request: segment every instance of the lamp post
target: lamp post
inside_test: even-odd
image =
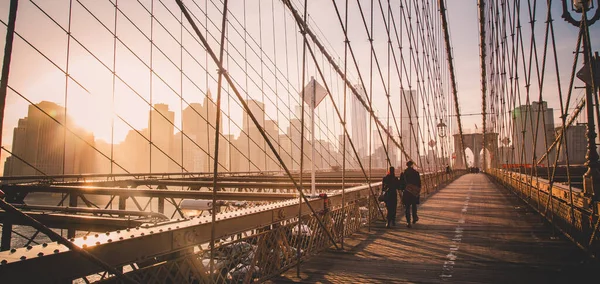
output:
[[[445,160],[444,145],[443,140],[446,136],[446,130],[447,126],[446,125],[442,120],[440,117],[440,121],[437,125],[438,132],[438,136],[440,137],[442,145],[442,158],[444,161],[444,163],[448,162],[448,165],[449,163],[450,162]]]
[[[438,168],[437,167],[436,158],[435,148],[436,144],[437,144],[435,140],[431,139],[428,143],[429,146],[431,147],[433,163],[434,163],[434,167]],[[431,168],[430,169],[431,171]]]
[[[507,148],[510,142],[510,138],[508,137],[503,137],[505,138],[501,139],[501,143],[503,144],[503,147],[501,151],[501,155],[505,158],[505,166],[508,167],[508,157],[509,153],[506,153],[504,152]]]
[[[584,176],[584,195],[591,196],[594,201],[600,200],[600,181],[599,156],[596,147],[595,141],[597,134],[595,130],[595,123],[593,93],[595,92],[594,79],[594,73],[599,71],[594,69],[592,54],[590,45],[589,26],[595,23],[600,17],[600,9],[596,9],[595,14],[591,19],[587,19],[587,13],[593,6],[593,0],[571,0],[571,11],[581,14],[581,20],[578,21],[573,18],[567,6],[567,0],[562,0],[563,11],[562,18],[569,23],[575,26],[580,27],[580,31],[583,42],[583,63],[584,67],[582,71],[586,69],[589,74],[589,79],[585,80],[580,77],[585,83],[586,95],[587,127],[587,151],[585,164],[588,168]],[[597,1],[600,6],[600,0]]]
[[[441,145],[441,149],[442,153],[441,152],[442,160],[446,166],[446,168],[449,167],[450,161],[450,159],[445,159],[444,142],[443,140],[446,136],[446,130],[447,126],[446,125],[442,120],[440,117],[440,121],[437,125],[438,135],[440,138]],[[447,174],[446,178],[448,179],[450,178]]]

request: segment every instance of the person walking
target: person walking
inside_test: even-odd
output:
[[[400,188],[402,191],[402,202],[405,207],[405,215],[408,229],[412,227],[411,222],[411,212],[412,214],[412,224],[416,223],[419,219],[417,213],[417,206],[420,202],[420,196],[421,184],[420,173],[414,169],[414,162],[409,160],[406,164],[407,167],[400,176],[399,180],[400,184]]]
[[[396,213],[397,207],[397,192],[399,184],[399,180],[395,175],[395,171],[394,167],[390,167],[387,174],[383,179],[382,184],[382,190],[386,191],[385,203],[387,211],[387,221],[386,228],[389,228],[395,226]]]

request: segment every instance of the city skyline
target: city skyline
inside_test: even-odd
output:
[[[165,132],[175,135],[185,128],[183,111],[200,102],[215,104],[217,89],[216,67],[188,27],[178,22],[176,3],[159,4],[150,16],[148,8],[153,2],[121,3],[118,8],[108,2],[76,2],[73,15],[64,14],[71,9],[68,0],[54,4],[25,2],[19,6],[19,23],[14,48],[2,139],[2,146],[13,146],[13,131],[31,103],[51,101],[61,105],[78,126],[93,134],[96,140],[108,144],[119,144],[126,140],[129,134],[148,126],[148,120],[160,121],[164,117],[150,118],[156,104],[166,104],[172,113],[167,121],[174,126]],[[357,99],[333,70],[325,70],[322,78],[316,68],[320,64],[308,59],[301,65],[299,52],[293,55],[292,48],[300,46],[296,23],[290,20],[282,3],[265,3],[271,9],[237,3],[229,7],[232,16],[229,20],[225,53],[227,71],[245,99],[262,102],[266,121],[271,121],[271,136],[279,136],[288,132],[293,120],[298,118],[296,110],[302,103],[298,91],[312,77],[330,88],[331,94],[317,110],[317,139],[329,142],[335,149],[340,144],[338,138],[342,131],[341,123],[333,110],[334,101],[339,110],[346,97],[351,99],[350,109],[357,103]],[[360,76],[374,72],[372,52],[385,54],[384,33],[375,35],[373,47],[366,38],[370,32],[357,21],[348,23],[348,36],[357,55],[356,66],[348,65],[347,79],[369,96],[389,98],[373,100],[373,113],[383,121],[391,106],[398,120],[406,105],[401,97],[404,92],[417,91],[417,132],[436,132],[434,123],[424,121],[435,116],[427,113],[424,97],[434,92],[449,97],[450,89],[447,81],[438,89],[426,89],[425,84],[437,84],[412,63],[408,61],[408,71],[379,79],[376,74],[367,79]],[[481,126],[479,80],[473,80],[473,74],[479,74],[479,59],[471,55],[478,52],[477,4],[472,0],[470,5],[447,3],[451,39],[458,44],[454,54],[460,106],[465,134],[471,132],[470,127]],[[338,25],[318,27],[312,24],[334,15],[334,6],[329,3],[310,2],[308,7],[312,26],[338,65],[342,66],[341,55],[344,48],[344,39]],[[228,85],[222,88],[222,136],[238,139],[246,124],[241,104]],[[557,44],[559,65],[572,64],[568,50],[572,50],[576,41],[573,28],[563,21],[557,21],[554,27],[561,40]],[[206,24],[219,16],[218,10],[206,6],[206,13],[198,19],[203,31],[209,38],[209,45],[215,46],[219,27]],[[415,56],[407,48],[425,51],[425,43],[400,32],[398,55]],[[435,115],[447,122],[449,134],[458,132],[451,99],[446,99],[447,106],[437,108]],[[415,143],[404,141],[412,156],[421,156],[429,149],[421,140],[429,140],[416,132]],[[533,83],[516,101],[532,101],[540,91]],[[556,89],[545,88],[548,106],[558,110]],[[364,135],[353,135],[361,155],[365,155],[364,138],[370,136],[366,131]],[[383,29],[386,24],[380,15],[374,15],[374,28]],[[544,80],[554,84],[559,77],[564,83],[567,71]],[[353,129],[353,120],[364,122],[360,115],[348,118],[347,127]],[[442,41],[432,44],[432,50],[442,55]],[[8,5],[1,5],[0,16],[6,23]],[[382,60],[377,68],[392,70],[392,64]],[[360,16],[360,11],[352,4],[348,16]],[[252,17],[252,21],[242,24],[239,20],[242,15]],[[404,7],[410,13],[420,13],[416,6]],[[391,10],[399,20],[404,11]],[[542,16],[545,11],[543,5],[535,8]],[[558,11],[562,8],[554,2],[551,11]],[[179,140],[186,144],[189,138],[182,134]],[[525,29],[522,36],[526,38],[532,32]],[[89,14],[104,15],[94,19]],[[262,30],[273,30],[263,36]],[[1,153],[0,162],[8,156]],[[575,91],[574,96],[581,96],[581,91]],[[591,32],[597,31],[599,27],[593,26]],[[592,37],[592,46],[598,42]],[[560,114],[554,112],[555,121]],[[432,8],[424,4],[423,9]]]
[[[184,132],[178,131],[173,134],[173,113],[166,104],[156,104],[150,112],[146,128],[130,130],[125,139],[120,143],[110,144],[77,127],[70,117],[64,118],[63,108],[52,102],[44,101],[30,106],[28,115],[20,120],[20,124],[14,130],[12,154],[2,163],[4,176],[62,174],[148,172],[178,172],[184,170],[190,172],[206,172],[212,170],[214,150],[214,128],[199,115],[208,106],[209,119],[216,115],[214,108],[205,100],[204,104],[193,104],[184,110]],[[255,125],[245,119],[244,134],[237,137],[221,133],[219,161],[221,171],[273,171],[281,169],[274,156],[264,145],[264,141]],[[292,126],[288,127],[287,134],[279,134],[275,121],[265,120],[262,103],[251,100],[247,102],[269,137],[277,145],[286,164],[293,170],[299,170],[299,144],[291,141],[299,139],[299,119],[293,120]],[[340,155],[339,150],[328,141],[318,139],[316,145],[318,154],[315,159],[317,169],[329,169],[339,165]],[[65,145],[81,145],[66,153],[67,147],[61,148],[60,139],[52,138],[65,136],[73,141]],[[31,154],[27,147],[53,153],[50,160]],[[311,147],[309,140],[305,137],[305,159],[309,164]],[[39,136],[40,130],[35,131],[32,125],[45,125],[42,132],[49,135]],[[74,153],[78,148],[84,148],[85,155]],[[33,141],[37,146],[33,147],[25,141]],[[71,163],[69,157],[78,162],[76,166]],[[62,125],[68,125],[74,129],[66,130]],[[349,166],[354,167],[352,162],[350,157]],[[53,143],[59,143],[55,146],[47,146]],[[61,165],[66,162],[64,170]]]
[[[199,113],[208,113],[213,120],[216,114],[214,108],[206,99],[203,104],[198,103],[191,105],[184,110],[184,132],[173,130],[173,113],[166,104],[156,104],[150,112],[146,128],[131,130],[123,142],[111,145],[99,139],[95,139],[93,134],[77,127],[70,117],[65,117],[62,107],[54,103],[45,101],[30,106],[27,116],[19,119],[19,124],[14,130],[12,154],[3,164],[5,175],[72,174],[82,173],[173,172],[184,170],[191,172],[206,172],[212,170],[214,150],[214,129]],[[515,128],[511,143],[503,145],[506,162],[529,163],[534,147],[536,157],[541,157],[546,151],[543,146],[552,144],[561,127],[553,122],[553,109],[547,107],[546,102],[534,102],[530,105],[522,105],[514,109]],[[273,154],[266,148],[256,126],[245,118],[243,134],[237,137],[221,133],[219,161],[221,171],[276,171],[281,169]],[[264,118],[264,104],[250,99],[248,104],[261,126],[278,149],[286,164],[292,170],[299,170],[299,144],[292,141],[300,141],[300,119],[293,119],[285,134],[278,133],[276,122]],[[573,125],[567,129],[567,135],[573,144],[567,145],[571,163],[582,163],[585,159],[586,144],[585,139],[585,125]],[[341,156],[340,145],[336,146],[327,141],[317,140],[316,169],[329,169],[341,165],[330,160],[339,161]],[[371,154],[360,159],[373,158],[373,167],[387,168],[386,156],[377,131],[372,129]],[[442,156],[429,149],[416,156],[424,167],[431,167],[432,161]],[[545,114],[540,123],[545,123],[546,127],[537,127],[538,134],[523,130],[536,119],[538,108]],[[309,129],[305,124],[305,159],[310,164],[310,152]],[[391,147],[388,153],[392,164],[403,164]],[[561,152],[560,164],[565,164],[565,148]],[[556,155],[552,150],[549,158],[552,165]],[[68,132],[61,125],[71,125]],[[389,133],[396,133],[390,126]],[[467,150],[467,155],[472,155],[472,151]],[[532,142],[537,135],[537,143]],[[349,152],[350,158],[355,154]]]
[[[64,106],[81,105],[87,103],[95,105],[95,109],[85,107],[69,108],[69,112],[78,121],[86,121],[81,126],[94,133],[96,137],[108,142],[119,142],[123,140],[129,130],[125,127],[119,126],[112,130],[109,122],[117,118],[111,116],[111,110],[106,115],[107,110],[113,109],[110,96],[102,95],[104,89],[106,94],[111,94],[110,85],[110,76],[101,75],[101,67],[94,63],[92,58],[87,57],[81,52],[72,51],[71,70],[73,74],[86,70],[94,80],[77,76],[77,82],[87,87],[88,90],[98,90],[91,93],[76,87],[71,88],[68,103],[61,99],[52,100]],[[473,72],[478,73],[479,63],[477,59],[471,58],[470,54],[477,53],[477,44],[476,5],[476,1],[469,1],[472,5],[448,3],[449,23],[454,42],[469,42],[473,44],[462,44],[460,49],[456,49],[455,59],[457,66],[456,75],[459,82],[459,99],[464,113],[471,113],[479,111],[480,105],[480,95],[472,96],[473,92],[478,95],[480,86],[476,80],[468,80]],[[33,70],[36,74],[34,84],[29,83],[22,91],[37,97],[36,93],[49,95],[48,91],[52,89],[47,87],[65,81],[54,75],[47,72],[39,74],[37,70]],[[8,119],[4,122],[9,130],[17,125],[17,117],[21,117],[18,112],[26,108],[26,103],[13,96],[9,96],[7,103],[9,107],[7,111],[8,117],[14,116],[16,119]],[[555,26],[562,39],[559,43],[560,48],[573,49],[575,39],[573,29],[563,22],[558,21]],[[168,94],[173,92],[164,84],[155,86],[153,100],[173,106],[179,105],[178,101],[170,104],[169,99],[160,93]],[[133,62],[130,55],[119,53],[123,57],[118,60],[124,62],[118,66],[121,75],[132,73],[139,64]],[[331,6],[315,3],[309,3],[309,7],[312,11],[311,16],[316,20],[330,14]],[[20,8],[20,17],[26,20],[31,19],[33,23],[40,20],[31,16],[37,14],[35,7],[24,3]],[[148,98],[147,92],[141,91],[149,88],[141,82],[148,82],[148,77],[142,79],[138,74],[130,79],[122,78],[138,87],[143,97]],[[111,57],[112,48],[108,48],[109,39],[100,36],[97,43],[107,47],[106,50],[96,49],[100,59]],[[467,116],[462,119],[464,129],[473,128],[475,124],[480,124],[481,117]],[[274,104],[269,103],[266,107],[266,113],[275,118],[282,115],[276,113]],[[183,95],[186,100],[193,102],[192,97],[196,96],[201,97],[195,101],[200,101],[205,94],[196,89],[195,94]],[[138,130],[143,124],[134,117],[123,117]],[[179,82],[178,78],[172,78],[175,74],[160,73],[161,77],[169,82]],[[301,83],[288,81],[285,89],[299,90]],[[3,145],[9,145],[12,133],[6,132],[3,136]],[[135,5],[123,3],[121,8],[125,11],[135,11]],[[43,3],[40,4],[42,8],[59,11],[65,3],[60,4],[55,7],[49,7]],[[339,45],[337,35],[327,40],[334,48]],[[139,43],[126,41],[136,52],[147,49],[138,49]],[[180,108],[173,108],[176,114],[175,123],[177,124],[181,119]],[[144,15],[140,14],[131,19],[135,22],[145,22]],[[249,15],[258,14],[257,7],[247,7]],[[27,25],[23,25],[21,33],[34,33]],[[26,53],[16,52],[14,60],[19,61]],[[217,87],[208,82],[199,89],[206,90],[211,87]],[[236,135],[240,130],[234,127],[229,131],[224,132]],[[355,40],[358,50],[364,50],[365,45]],[[59,37],[53,40],[51,32],[46,37],[51,39],[48,44],[56,42]],[[17,76],[26,70],[17,69],[11,71]],[[114,106],[116,114],[123,115],[119,111],[121,103]],[[555,108],[559,107],[555,101],[548,101],[549,105]],[[125,100],[129,102],[136,102],[135,97],[129,96]],[[239,12],[240,6],[235,5],[230,8],[235,12]],[[57,91],[63,88],[57,88],[55,96],[60,97],[64,91]],[[571,59],[559,57],[560,62],[567,62]],[[396,105],[396,101],[401,99],[392,97],[392,105]],[[144,51],[143,59],[147,61],[148,51]],[[189,83],[183,82],[183,89],[188,88]],[[91,40],[87,38],[81,39],[84,44]],[[87,119],[91,116],[101,118],[97,120]],[[280,125],[285,129],[285,121],[280,121]],[[355,27],[353,23],[353,30],[360,31],[360,27]],[[15,82],[17,89],[23,83]],[[30,63],[38,63],[33,59],[28,59]],[[560,9],[557,5],[553,5],[553,10]],[[329,36],[328,28],[322,31]],[[248,29],[252,31],[256,26],[249,26]],[[267,50],[271,50],[271,46],[263,46]],[[596,31],[598,27],[593,26],[591,31]],[[50,55],[54,54],[53,48],[50,48]],[[540,13],[543,14],[543,7],[539,7]],[[178,58],[177,53],[168,53]],[[456,130],[453,125],[449,125],[450,129]],[[597,43],[597,39],[593,38],[593,44]],[[255,93],[250,88],[247,93]],[[89,9],[102,9],[94,6]],[[111,131],[115,133],[114,137],[110,136]],[[136,104],[124,103],[124,106]],[[0,9],[8,9],[3,5]],[[82,28],[89,27],[87,23]],[[384,90],[374,90],[379,93]],[[350,13],[357,13],[351,9]],[[72,32],[77,35],[78,30]],[[26,46],[21,50],[28,50]],[[49,70],[45,66],[42,70]],[[281,86],[283,90],[283,84],[275,84]],[[381,110],[383,107],[375,107]],[[225,123],[224,128],[229,126]],[[7,13],[0,13],[1,16]],[[160,66],[165,66],[161,62]],[[294,106],[289,106],[292,110]],[[62,56],[56,58],[65,58]],[[46,66],[46,63],[40,65]],[[159,81],[156,77],[155,81]]]

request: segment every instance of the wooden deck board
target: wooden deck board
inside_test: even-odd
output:
[[[510,193],[494,184],[484,174],[469,174],[460,178],[424,202],[419,209],[420,221],[411,228],[406,228],[402,217],[396,228],[386,229],[382,221],[373,224],[371,232],[359,232],[348,239],[344,251],[329,250],[302,263],[300,277],[296,277],[296,268],[291,269],[279,277],[272,279],[270,283],[500,283],[576,283],[586,281],[592,283],[600,279],[597,273],[600,269],[598,262],[590,259],[576,246],[557,233],[532,210]]]

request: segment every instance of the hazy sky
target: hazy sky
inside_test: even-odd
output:
[[[178,99],[181,94],[187,103],[200,102],[205,91],[209,88],[216,94],[216,67],[193,37],[181,29],[177,19],[180,15],[174,1],[147,1],[119,0],[119,7],[126,16],[119,14],[117,18],[117,48],[113,47],[114,7],[110,1],[85,0],[73,1],[71,23],[71,33],[85,48],[71,39],[68,57],[66,51],[68,42],[64,30],[69,28],[69,0],[20,1],[17,31],[49,59],[43,57],[20,38],[16,37],[9,85],[35,103],[46,99],[67,106],[69,114],[83,127],[94,132],[97,138],[110,141],[114,116],[114,143],[122,141],[131,127],[138,129],[147,127],[149,103],[167,103],[175,113],[175,125],[181,126],[181,109],[187,106]],[[299,98],[295,96],[275,97],[274,93],[296,94],[299,90],[300,51],[296,48],[301,42],[289,13],[284,14],[281,2],[272,0],[254,1],[247,0],[244,20],[244,1],[230,1],[230,13],[237,18],[230,18],[227,66],[230,74],[254,99],[265,101],[266,111],[270,118],[280,121],[280,131],[285,132],[287,120],[293,112]],[[481,116],[472,114],[481,113],[480,75],[478,37],[477,0],[454,0],[447,1],[461,112],[464,128],[468,130],[481,125]],[[343,56],[343,35],[330,1],[309,1],[309,15],[318,26],[317,31],[334,56]],[[577,29],[560,19],[561,8],[558,1],[553,1],[553,12],[562,85],[566,91]],[[369,45],[355,2],[350,10],[349,36],[356,53],[363,76],[368,73]],[[12,144],[12,132],[19,118],[24,116],[29,103],[14,93],[8,94],[2,145]],[[220,5],[218,1],[196,1],[200,8],[208,7],[209,22],[190,1],[186,1],[202,25],[208,22],[209,41],[213,49],[217,47],[218,27],[221,19],[216,7]],[[224,97],[223,108],[232,120],[225,119],[225,132],[238,133],[241,121],[241,108],[232,95]],[[387,45],[385,32],[378,10],[376,10],[374,40],[381,60],[385,60]],[[340,126],[335,124],[331,103],[326,100],[325,105],[318,110],[319,117],[325,121],[320,125],[340,134]],[[544,95],[550,107],[559,108],[555,84],[556,78],[548,72],[545,84]],[[536,30],[536,40],[541,58],[545,16],[545,4],[538,3]],[[325,71],[339,102],[343,84],[328,66]],[[0,19],[7,23],[9,0],[0,0]],[[252,37],[250,45],[244,51],[243,36],[238,29],[244,25]],[[249,48],[258,50],[259,42],[263,51],[273,62],[264,57],[265,67],[260,69],[260,56]],[[600,28],[596,24],[591,30],[593,48],[597,48]],[[386,104],[384,99],[377,99],[376,104],[379,116],[385,116]],[[528,24],[527,1],[522,1],[523,8],[521,18],[523,26]],[[117,98],[113,100],[113,59],[118,76],[114,88]],[[374,76],[375,91],[383,98],[379,78]],[[307,65],[307,76],[317,76],[311,60]],[[148,12],[151,8],[161,22],[152,24]],[[152,34],[157,47],[151,48],[146,35]],[[392,92],[392,105],[399,103],[398,92]],[[350,78],[356,83],[357,72],[350,67]],[[533,87],[530,96],[536,101],[539,92]],[[390,89],[399,89],[400,83],[393,80]],[[277,82],[269,70],[273,70],[278,67]],[[65,87],[65,74],[67,68],[71,77]],[[528,25],[523,31],[526,39],[530,34]],[[242,72],[247,69],[252,75],[246,79]],[[3,47],[5,34],[5,27],[0,35]],[[41,12],[33,3],[46,12],[55,22]],[[149,67],[156,69],[156,75],[150,75]],[[399,12],[397,0],[392,2],[393,7]],[[178,41],[183,41],[186,51],[180,48]],[[207,78],[204,68],[210,71],[212,78]],[[362,1],[364,8],[368,7],[370,1]],[[575,90],[575,97],[581,96],[581,90]],[[92,11],[97,18],[93,18],[85,9]],[[184,77],[177,66],[183,66]],[[338,6],[343,7],[344,1],[338,1]],[[251,80],[260,76],[265,80]],[[576,86],[583,85],[576,79]],[[110,115],[113,108],[115,116]]]

